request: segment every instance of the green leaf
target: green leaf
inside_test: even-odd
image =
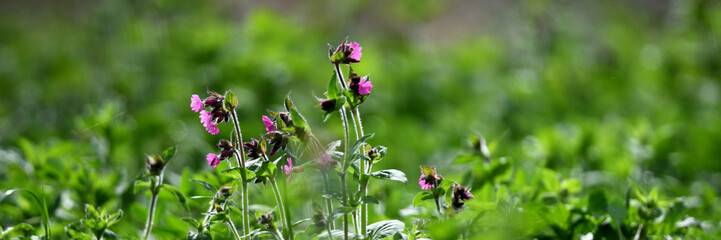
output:
[[[212,194],[215,194],[217,191],[217,187],[207,182],[200,180],[194,179],[190,179],[190,181],[201,184],[202,186]]]
[[[307,123],[306,121],[300,114],[297,110],[290,98],[288,94],[285,99],[285,105],[286,109],[290,112],[293,124],[298,127],[307,128],[309,128]]]
[[[362,145],[364,144],[367,139],[372,137],[375,135],[372,133],[362,137],[352,144],[350,148],[349,149],[349,153],[351,153],[353,157],[352,158],[354,159],[348,158],[346,159],[349,161],[354,160],[361,156],[358,155],[365,155],[363,154],[357,154],[357,153]],[[347,168],[349,164],[347,163],[345,165]]]
[[[333,221],[338,218],[346,214],[354,211],[355,209],[356,208],[348,207],[337,207],[339,208],[335,208],[328,217],[327,221]]]
[[[541,180],[544,186],[548,191],[556,193],[560,192],[560,181],[557,175],[553,170],[547,169],[542,169],[541,172]]]
[[[334,73],[331,78],[328,86],[327,95],[328,99],[334,99],[338,98],[339,92],[337,85],[338,80],[337,79],[337,74]]]
[[[497,203],[493,202],[473,201],[466,201],[465,204],[470,208],[475,210],[479,212],[483,212],[497,209],[498,205]]]
[[[399,233],[403,232],[405,228],[405,224],[403,222],[396,220],[385,220],[387,221],[382,221],[371,224],[367,226],[367,230],[366,234],[369,239],[375,240],[387,238]]]
[[[169,191],[176,196],[181,204],[187,209],[189,209],[187,202],[183,193],[175,187],[171,185],[165,184],[164,183],[161,187],[161,189],[165,189],[165,190]]]
[[[413,202],[413,206],[416,207],[420,205],[423,202],[430,199],[434,199],[433,195],[431,192],[427,191],[421,191],[423,192],[419,192],[414,198]]]
[[[176,145],[165,150],[161,155],[167,167],[167,163],[176,155],[177,151],[177,145]]]
[[[11,189],[4,192],[0,197],[0,203],[6,198],[16,192],[25,192],[30,194],[36,202],[41,208],[42,220],[46,238],[52,239],[52,237],[49,225],[50,223],[47,205],[44,198],[41,200],[36,194],[29,190],[22,188],[17,188],[15,189]]]
[[[379,204],[379,200],[376,197],[368,195],[361,198],[361,203],[364,204]]]
[[[226,111],[228,111],[232,110],[236,108],[238,104],[238,99],[236,95],[232,93],[232,91],[228,90],[225,95],[224,106],[223,106]]]
[[[606,195],[602,190],[596,190],[589,195],[588,202],[588,210],[592,212],[599,212],[606,211],[607,203],[608,205]]]
[[[133,189],[133,193],[136,194],[137,194],[138,191],[143,189],[146,188],[150,188],[151,186],[152,185],[148,182],[140,180],[135,180],[137,181],[134,181]]]
[[[571,179],[567,179],[561,182],[561,188],[565,190],[569,193],[571,194],[580,192],[581,188],[581,181],[578,179],[573,178]]]
[[[235,179],[247,182],[253,181],[251,180],[254,179],[256,175],[253,171],[249,170],[246,168],[239,167],[235,167],[233,168],[232,168],[221,171],[221,173],[225,174],[225,175]]]
[[[385,179],[389,180],[403,182],[401,183],[407,184],[407,179],[406,175],[402,171],[394,169],[387,169],[385,170],[384,170],[373,172],[369,174],[372,177],[380,179]]]
[[[186,222],[196,229],[199,228],[200,224],[196,219],[188,217],[185,217],[181,219]]]

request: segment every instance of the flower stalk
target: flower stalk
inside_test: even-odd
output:
[[[244,232],[246,235],[250,233],[250,225],[249,220],[250,218],[248,208],[249,204],[248,197],[248,191],[247,180],[245,175],[245,171],[240,171],[243,178],[241,181],[241,196],[242,210],[242,224]],[[243,143],[241,130],[239,125],[237,115],[234,109],[229,112],[231,112],[231,117],[236,135],[236,144],[235,153],[238,164],[241,168],[245,168],[245,155],[243,147]]]
[[[148,239],[149,235],[152,230],[155,213],[160,187],[163,181],[163,176],[162,171],[159,176],[151,176],[151,196],[150,205],[148,211],[148,217],[146,221],[146,225],[143,236],[143,239]]]

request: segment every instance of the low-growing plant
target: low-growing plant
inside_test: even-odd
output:
[[[324,143],[312,132],[311,125],[288,95],[283,100],[283,109],[273,109],[257,119],[266,129],[252,138],[244,138],[239,119],[239,99],[231,89],[221,93],[207,90],[204,99],[196,94],[190,96],[190,109],[197,113],[204,129],[213,136],[219,135],[224,124],[229,125],[229,139],[212,140],[217,149],[204,155],[209,167],[228,166],[218,172],[184,173],[182,179],[196,183],[208,193],[189,197],[207,202],[207,211],[169,218],[183,219],[190,227],[186,239],[344,239],[571,239],[629,239],[706,237],[710,227],[705,227],[686,210],[691,206],[684,198],[664,199],[656,188],[646,192],[644,187],[630,183],[625,193],[615,193],[605,189],[585,187],[578,176],[492,156],[497,142],[489,144],[480,133],[471,134],[469,148],[453,159],[454,165],[462,167],[461,174],[454,174],[440,166],[419,166],[418,192],[412,200],[408,200],[401,219],[385,219],[369,224],[369,208],[386,200],[368,193],[373,180],[388,180],[407,185],[406,173],[396,169],[374,169],[374,165],[385,158],[389,148],[369,143],[375,135],[364,130],[360,108],[369,98],[374,87],[368,75],[361,76],[351,67],[362,60],[362,46],[346,39],[337,46],[329,45],[328,57],[333,68],[324,96],[317,105],[325,123],[333,114],[338,113],[343,131],[342,139]],[[164,181],[165,171],[177,152],[177,147],[172,147],[159,154],[145,154],[146,170],[133,181],[133,195],[146,188],[150,192],[144,229],[139,237],[136,232],[117,234],[110,229],[122,219],[123,210],[110,214],[99,204],[86,204],[84,217],[64,227],[67,237],[74,239],[149,239],[160,238],[153,230],[161,192],[169,193],[177,198],[186,210],[190,210],[183,191]],[[281,192],[281,186],[292,188],[301,185],[293,177],[303,173],[320,183],[322,190],[309,199],[291,198]],[[48,209],[45,199],[26,189],[10,189],[0,196],[0,203],[14,192],[28,192],[41,208],[41,220],[46,234],[41,238],[52,239]],[[14,237],[29,238],[37,230],[31,225],[23,223],[0,230],[0,239]],[[254,186],[273,195],[274,206],[268,208],[263,203],[251,205],[250,189]],[[309,209],[290,209],[291,203],[300,202]],[[209,181],[202,176],[216,177]]]

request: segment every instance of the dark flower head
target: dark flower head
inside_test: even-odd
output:
[[[164,162],[162,158],[156,154],[150,155],[146,155],[146,167],[149,173],[154,176],[158,176],[161,174],[164,167]]]
[[[223,139],[222,139],[215,145],[218,147],[222,149],[233,149],[233,146],[231,142],[227,140]]]
[[[435,167],[431,167],[423,166],[421,165],[422,174],[419,180],[419,184],[423,190],[429,190],[429,189],[437,187],[443,180],[444,179],[441,175],[436,173],[436,171]]]
[[[260,158],[264,153],[260,143],[258,139],[252,138],[250,142],[245,142],[244,144],[244,148],[248,150],[247,156],[252,159]]]
[[[274,229],[273,220],[274,218],[271,212],[267,214],[261,214],[258,219],[258,224],[263,225],[270,229]]]
[[[232,195],[232,188],[228,186],[227,186],[219,189],[217,194],[219,197],[223,197],[226,198]]]
[[[452,205],[454,209],[458,209],[464,206],[464,202],[466,201],[474,198],[472,194],[470,192],[471,189],[460,185],[456,183],[452,194]]]
[[[329,100],[325,100],[321,101],[320,105],[321,109],[325,112],[331,112],[335,110],[336,109],[336,105],[337,99],[327,99]]]

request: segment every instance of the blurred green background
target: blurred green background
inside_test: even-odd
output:
[[[376,133],[370,143],[388,146],[388,155],[376,168],[397,168],[407,173],[409,183],[376,182],[369,191],[385,202],[373,210],[372,219],[398,218],[418,190],[419,164],[436,166],[448,180],[464,175],[464,166],[452,164],[457,154],[467,148],[468,135],[477,130],[489,140],[494,156],[503,156],[521,169],[549,168],[582,181],[584,191],[603,187],[614,196],[623,196],[630,183],[656,188],[669,197],[687,196],[700,202],[693,214],[716,225],[721,219],[718,196],[721,184],[721,92],[721,2],[710,0],[624,1],[448,1],[434,0],[348,1],[199,1],[177,0],[128,1],[75,1],[4,1],[0,9],[0,190],[23,186],[40,193],[43,184],[57,219],[53,231],[62,236],[62,225],[81,216],[83,203],[127,211],[119,232],[141,231],[147,196],[127,190],[135,176],[144,171],[143,153],[159,152],[177,143],[180,151],[167,172],[169,182],[189,194],[203,192],[184,180],[188,176],[211,179],[216,170],[206,165],[205,153],[215,151],[214,142],[230,134],[230,125],[221,126],[220,136],[207,135],[189,106],[189,95],[231,89],[240,97],[239,115],[246,139],[264,132],[260,118],[268,110],[281,110],[283,97],[289,92],[319,138],[325,143],[342,138],[342,127],[337,113],[324,123],[314,96],[322,96],[332,71],[326,43],[337,45],[347,36],[363,45],[363,60],[353,68],[361,74],[370,73],[374,88],[367,102],[360,107],[366,132]],[[188,227],[169,215],[198,216],[200,212],[186,211],[171,204],[172,196],[168,195],[167,212],[158,219],[159,236],[185,236]],[[0,204],[0,225],[7,226],[20,222],[39,223],[39,212],[28,202],[20,206]],[[289,196],[310,196],[315,184],[285,189]],[[273,205],[272,194],[257,186],[255,203]],[[296,215],[309,216],[302,202],[295,202]],[[299,182],[315,183],[313,176],[299,174]],[[203,209],[204,201],[191,202],[191,208]]]

